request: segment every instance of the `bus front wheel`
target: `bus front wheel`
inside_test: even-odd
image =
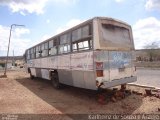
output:
[[[52,84],[55,89],[59,89],[60,87],[59,78],[58,77],[58,73],[52,73],[51,80]]]

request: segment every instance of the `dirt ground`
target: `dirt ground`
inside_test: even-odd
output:
[[[67,86],[63,87],[63,89],[59,90],[55,90],[52,86],[50,81],[45,80],[38,78],[31,80],[26,72],[22,68],[21,70],[11,71],[7,72],[8,78],[0,78],[0,114],[37,114],[65,114],[65,119],[73,119],[72,114],[160,114],[158,110],[160,107],[160,99],[153,97],[146,97],[139,95],[132,94],[124,99],[119,100],[115,102],[108,101],[104,106],[97,102],[97,95],[95,91],[92,91],[73,87]],[[138,90],[144,92],[144,88],[133,86],[127,86],[128,89],[134,90]],[[4,73],[0,72],[0,76]],[[56,116],[59,117],[61,116]]]

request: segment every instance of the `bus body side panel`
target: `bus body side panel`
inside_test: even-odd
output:
[[[70,69],[70,54],[66,55],[62,55],[58,56],[58,68],[57,66],[58,70],[57,68],[60,83],[62,83],[68,85],[73,85],[72,72]]]
[[[28,68],[30,68],[32,73],[35,77],[41,77],[45,79],[50,79],[49,76],[49,70],[57,70],[58,72],[59,79],[60,83],[61,83],[77,87],[83,88],[96,90],[97,89],[96,85],[94,68],[93,63],[93,51],[85,51],[85,52],[69,54],[66,55],[54,56],[46,58],[37,59],[29,60],[27,64]]]
[[[88,89],[97,90],[96,83],[95,72],[93,71],[86,71],[85,73],[84,71],[84,76],[85,88]]]
[[[30,68],[31,72],[33,76],[37,76],[37,73],[35,68]]]
[[[41,69],[41,77],[45,79],[49,79],[47,80],[51,79],[49,77],[49,70],[47,69]]]
[[[54,56],[50,57],[37,59],[28,60],[27,63],[27,67],[30,68],[32,75],[36,76],[34,77],[39,77],[50,80],[49,75],[49,70],[52,69],[57,69],[58,63],[57,65],[58,57],[59,56]]]
[[[40,64],[41,62],[41,74],[42,78],[50,80],[49,74],[49,70],[54,69],[54,70],[58,68],[57,65],[58,67],[58,56],[51,56],[53,57],[49,57],[40,59],[41,60]]]
[[[93,68],[94,68],[93,65],[93,51],[88,51],[90,52],[86,52],[71,54],[71,68],[72,72],[73,86],[82,88],[91,89],[95,90],[96,88],[95,74]]]
[[[32,60],[34,64],[32,67],[39,68],[41,68],[42,64],[41,66],[41,59],[34,59]]]
[[[48,63],[48,67],[46,68],[53,69],[58,69],[58,56],[50,56],[52,57],[48,57],[47,60],[48,60],[46,64]]]
[[[36,77],[37,77],[37,71],[35,67],[35,62],[36,64],[35,59],[31,59],[33,60],[29,60],[27,61],[27,65],[26,65],[28,70],[29,68],[31,73],[31,74]]]
[[[60,83],[63,83],[64,84],[73,86],[73,84],[72,71],[70,70],[60,69],[56,70],[58,71],[58,74]]]

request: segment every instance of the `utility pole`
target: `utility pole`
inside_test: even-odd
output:
[[[14,51],[13,49],[13,54],[12,65],[15,66],[15,62],[14,55]]]
[[[7,77],[7,73],[6,75],[7,69],[8,57],[9,53],[10,43],[11,37],[12,27],[15,26],[23,26],[24,28],[24,25],[12,24],[10,27],[10,31],[9,38],[8,47],[6,60],[5,65],[4,77]]]

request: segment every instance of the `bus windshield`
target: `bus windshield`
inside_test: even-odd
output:
[[[103,43],[100,45],[103,47],[107,47],[112,48],[110,47],[114,48],[112,47],[119,48],[124,48],[131,49],[133,47],[132,42],[132,38],[131,40],[129,29],[119,26],[118,26],[111,24],[101,24],[101,33],[102,37],[101,38],[101,42],[99,43]]]

